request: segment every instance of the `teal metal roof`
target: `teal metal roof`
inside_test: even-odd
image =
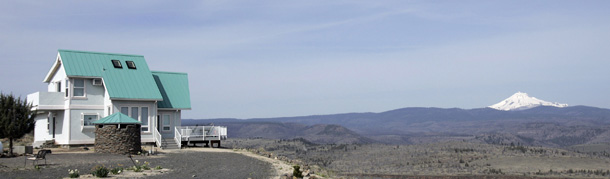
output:
[[[153,76],[157,84],[158,88],[162,95],[163,101],[158,101],[158,108],[183,109],[191,109],[189,86],[188,80],[188,76],[186,73],[166,72],[156,71],[152,71]]]
[[[151,73],[143,56],[139,55],[134,55],[107,53],[81,51],[67,50],[58,50],[66,73],[70,77],[99,77],[103,78],[104,84],[111,99],[128,99],[151,100],[162,100],[163,98]],[[118,60],[122,63],[122,68],[115,68],[110,60]],[[132,61],[136,64],[136,69],[129,69],[125,61]]]
[[[101,119],[93,122],[93,124],[141,124],[141,122],[130,117],[120,112],[118,112]]]

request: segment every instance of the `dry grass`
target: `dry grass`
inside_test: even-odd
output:
[[[24,137],[17,139],[14,140],[13,143],[14,146],[23,146],[32,145],[34,138],[33,140],[34,136],[33,133],[29,133],[24,136]],[[9,143],[9,139],[7,138],[2,138],[0,141],[2,142],[3,146],[8,146]]]
[[[375,174],[379,175],[406,176],[423,176],[488,175],[507,176],[564,177],[594,177],[604,178],[609,176],[610,158],[606,155],[587,153],[582,153],[554,148],[486,144],[482,143],[455,141],[413,145],[390,145],[372,144],[360,145],[356,144],[346,145],[336,145],[332,144],[322,145],[312,144],[299,140],[235,139],[225,142],[225,146],[237,148],[244,148],[267,152],[294,161],[315,166],[319,166],[329,171],[342,175]]]

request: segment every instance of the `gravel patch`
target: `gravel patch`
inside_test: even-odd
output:
[[[170,152],[151,156],[133,156],[133,159],[142,163],[146,161],[150,163],[151,168],[158,166],[171,170],[157,175],[144,177],[149,178],[269,178],[276,177],[273,169],[271,163],[233,152],[213,152],[190,150],[174,150]],[[27,161],[24,167],[25,157],[5,158],[0,158],[0,178],[61,178],[68,177],[68,169],[79,169],[81,176],[88,175],[93,168],[99,165],[103,165],[107,167],[114,167],[121,165],[126,168],[134,165],[127,155],[105,154],[99,154],[91,152],[63,153],[56,152],[47,156],[47,165],[42,160],[40,169],[36,169],[32,164],[32,161]],[[222,150],[231,151],[226,149],[216,149]]]

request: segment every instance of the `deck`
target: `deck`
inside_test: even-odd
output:
[[[196,145],[194,144],[203,143],[207,145],[213,146],[213,144],[217,144],[217,147],[220,147],[221,140],[227,140],[227,127],[223,126],[176,126],[175,131],[174,139],[179,148],[183,146]]]

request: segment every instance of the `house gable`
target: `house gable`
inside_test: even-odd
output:
[[[59,54],[58,55],[52,67],[47,74],[43,82],[47,83],[50,82],[57,73],[57,71],[61,69],[61,62]]]
[[[156,83],[163,97],[163,101],[159,101],[157,104],[158,108],[163,109],[191,109],[190,98],[190,94],[188,80],[188,76],[186,73],[166,72],[157,71],[153,71],[152,73]]]

